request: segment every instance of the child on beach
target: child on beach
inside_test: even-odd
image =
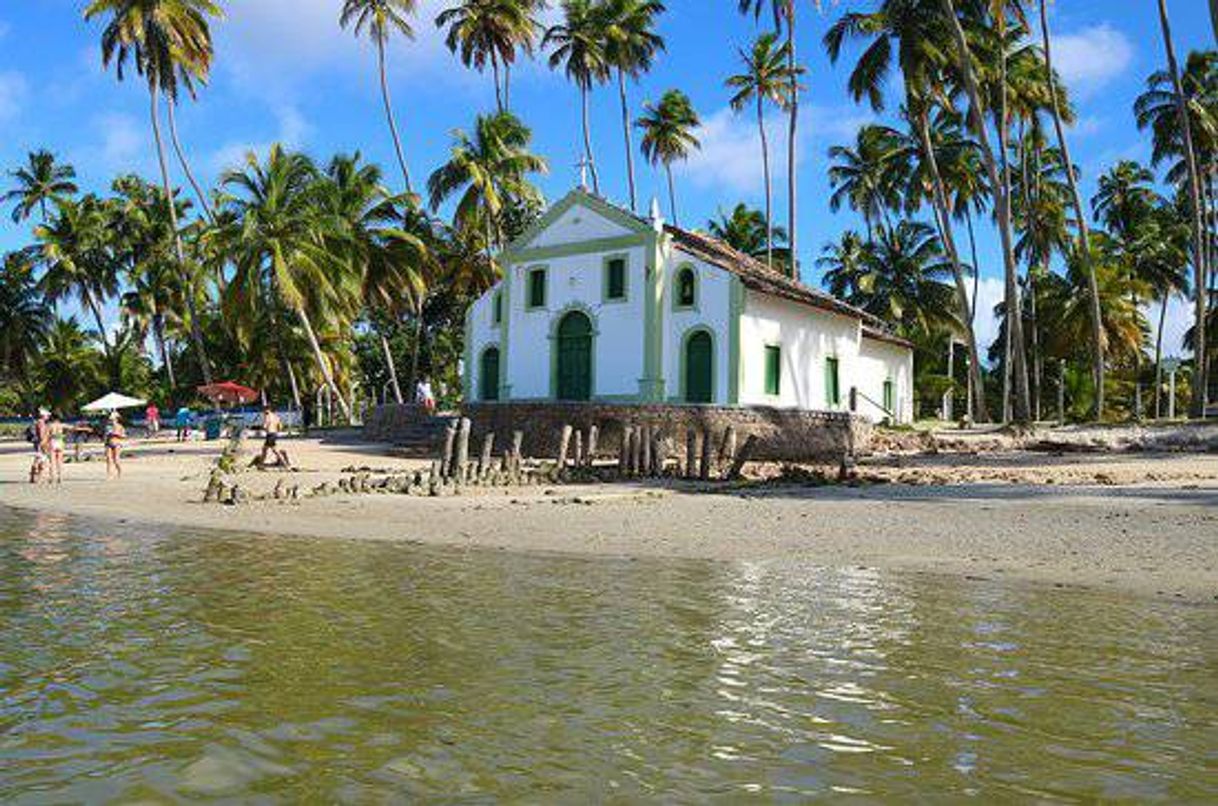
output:
[[[33,454],[29,477],[30,484],[38,484],[42,479],[44,474],[47,470],[49,442],[48,423],[50,412],[44,408],[39,408],[37,417],[26,433],[33,449]]]

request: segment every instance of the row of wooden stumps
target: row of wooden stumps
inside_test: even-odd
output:
[[[652,478],[671,477],[708,481],[713,478],[740,479],[744,466],[751,458],[757,446],[757,438],[750,434],[740,446],[736,428],[729,426],[720,433],[708,428],[686,430],[684,458],[674,448],[673,441],[664,430],[648,424],[622,424],[616,469],[619,478]],[[593,471],[599,445],[600,431],[595,424],[585,431],[564,424],[560,433],[556,469],[560,478],[564,478],[572,471]]]
[[[510,445],[499,458],[495,459],[496,434],[490,431],[482,437],[480,453],[475,461],[471,453],[472,423],[467,417],[450,424],[446,430],[438,455],[432,462],[429,484],[465,486],[520,486],[536,482],[546,469],[526,464],[522,451],[524,435],[523,431],[514,431]]]

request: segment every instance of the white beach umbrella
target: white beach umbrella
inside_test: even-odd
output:
[[[91,412],[114,411],[142,406],[147,401],[112,392],[82,408],[83,412]]]

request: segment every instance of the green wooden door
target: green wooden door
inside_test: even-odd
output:
[[[713,344],[710,334],[703,330],[690,336],[686,343],[685,368],[685,402],[690,403],[706,404],[713,402]]]
[[[557,333],[556,390],[558,400],[581,401],[590,400],[592,393],[592,359],[593,337],[591,320],[582,312],[574,311],[565,316],[560,322]]]
[[[485,350],[482,355],[480,371],[480,400],[485,401],[497,401],[499,397],[500,365],[500,354],[497,348],[492,347]]]

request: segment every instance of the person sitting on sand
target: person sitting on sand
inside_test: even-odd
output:
[[[28,438],[33,450],[32,462],[29,475],[29,482],[34,485],[40,482],[47,470],[49,441],[48,421],[51,413],[45,408],[40,408],[34,421],[28,430]]]
[[[278,448],[278,439],[282,429],[282,421],[279,415],[268,405],[263,408],[261,427],[265,435],[262,451],[257,463],[262,467],[268,467],[268,455],[274,455],[276,461],[275,466],[290,468],[291,464],[285,451]]]
[[[121,479],[122,475],[121,458],[121,452],[126,435],[126,430],[122,423],[120,416],[116,411],[110,415],[106,428],[104,441],[107,470],[107,479],[114,477]]]

